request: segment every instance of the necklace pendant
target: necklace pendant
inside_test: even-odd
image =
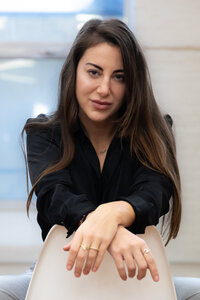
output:
[[[103,149],[105,150],[99,151],[99,154],[105,154],[107,151],[107,149]]]

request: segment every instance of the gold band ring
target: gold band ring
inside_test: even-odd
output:
[[[151,249],[147,249],[147,248],[143,250],[143,254],[149,254],[147,253],[151,252]]]
[[[99,251],[99,249],[95,247],[92,246],[88,249],[92,249],[98,251]]]
[[[89,250],[89,249],[86,245],[82,243],[80,247],[84,250]]]

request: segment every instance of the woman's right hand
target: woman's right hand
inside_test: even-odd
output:
[[[154,281],[159,281],[159,275],[156,263],[145,241],[129,231],[123,226],[119,225],[117,232],[115,236],[111,242],[108,248],[108,252],[110,253],[114,260],[119,274],[122,279],[125,280],[127,279],[127,276],[125,268],[125,263],[128,271],[128,277],[134,277],[136,273],[137,268],[137,279],[143,279],[146,275],[147,270],[148,268]]]
[[[80,226],[75,233],[73,238],[70,243],[64,246],[63,250],[69,251],[67,263],[67,269],[70,270],[75,266],[74,272],[76,277],[80,277],[81,273],[88,274],[91,270],[95,272],[99,267],[103,259],[105,253],[110,243],[114,237],[117,231],[118,227],[118,218],[114,211],[113,207],[114,203],[106,203],[98,206],[96,210],[92,212]]]

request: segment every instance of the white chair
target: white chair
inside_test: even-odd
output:
[[[78,278],[75,277],[73,271],[66,271],[66,264],[68,253],[63,251],[63,247],[70,239],[66,240],[67,231],[64,226],[55,225],[48,234],[36,265],[30,285],[27,293],[26,300],[103,300],[111,299],[118,300],[131,300],[135,299],[148,300],[177,300],[176,295],[164,247],[157,229],[153,226],[147,227],[145,234],[138,235],[146,241],[156,260],[160,276],[160,281],[156,283],[152,280],[149,270],[146,277],[140,281],[135,278],[130,278],[125,281],[121,280],[117,272],[113,259],[107,252],[99,269],[96,273],[90,272],[89,275],[82,275]]]

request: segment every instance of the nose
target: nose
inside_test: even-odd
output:
[[[105,97],[109,95],[110,93],[110,79],[108,78],[103,78],[100,82],[98,86],[97,91],[101,97]]]

